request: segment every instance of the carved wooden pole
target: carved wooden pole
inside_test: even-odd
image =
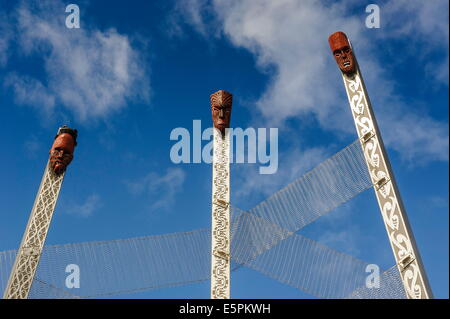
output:
[[[45,169],[43,177],[34,203],[26,229],[12,269],[8,283],[4,293],[4,299],[26,299],[30,291],[51,221],[61,187],[64,177],[66,168],[72,160],[77,137],[77,130],[73,130],[63,125],[58,131],[50,152],[50,157]]]
[[[211,288],[211,299],[230,299],[230,209],[229,205],[230,195],[230,172],[229,165],[230,161],[229,157],[230,153],[230,136],[228,128],[230,123],[232,104],[232,94],[223,90],[219,90],[210,96],[211,109],[214,126],[213,163],[212,204],[212,247]]]
[[[335,32],[329,38],[329,43],[334,56],[341,71],[350,106],[369,172],[390,242],[405,289],[408,298],[417,299],[422,299],[432,298],[432,294],[416,243],[406,213],[383,142],[359,68],[357,61],[350,43],[346,35],[341,32]]]

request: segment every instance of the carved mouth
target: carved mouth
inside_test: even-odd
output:
[[[343,66],[346,67],[350,66],[351,63],[348,61],[347,61],[343,63]]]
[[[57,165],[62,165],[63,163],[63,162],[59,160],[55,160],[54,163],[55,167]]]

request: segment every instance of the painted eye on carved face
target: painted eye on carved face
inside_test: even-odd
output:
[[[64,149],[58,148],[57,148],[52,151],[52,155],[57,156],[61,156],[67,158],[72,156],[70,152]]]

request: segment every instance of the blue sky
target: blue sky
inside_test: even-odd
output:
[[[66,3],[58,1],[23,2],[0,0],[0,141],[2,146],[0,162],[0,251],[18,248],[47,158],[52,139],[59,126],[66,124],[80,130],[74,161],[68,169],[46,244],[56,244],[115,239],[192,230],[210,226],[211,166],[207,164],[174,164],[170,159],[170,132],[179,126],[192,130],[192,120],[201,119],[203,129],[211,125],[209,95],[221,88],[234,94],[232,127],[277,127],[279,131],[279,170],[273,175],[258,175],[259,164],[232,164],[232,204],[242,209],[249,209],[357,138],[339,71],[328,48],[327,35],[339,30],[346,32],[354,46],[409,217],[435,296],[448,299],[448,1],[397,1],[249,1],[192,0],[172,1],[78,1],[81,29],[67,29],[64,24]],[[339,209],[304,229],[305,235],[366,261],[390,267],[394,262],[373,192],[369,190]],[[246,268],[233,273],[232,298],[303,298],[309,296]],[[157,298],[209,298],[209,283],[139,293],[130,297]],[[365,28],[366,5],[371,3],[380,5],[381,28]]]

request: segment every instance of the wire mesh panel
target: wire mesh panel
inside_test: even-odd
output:
[[[42,298],[43,282],[51,286],[85,298],[95,297],[168,287],[208,280],[210,269],[210,247],[209,243],[210,231],[206,229],[201,229],[196,231],[130,239],[45,247],[36,276],[39,280],[33,284],[30,298]],[[76,265],[79,269],[79,289],[69,289],[66,284],[69,274],[66,270],[68,265]]]
[[[316,297],[323,298],[344,298],[350,295],[360,287],[366,287],[366,282],[368,275],[367,268],[369,264],[348,255],[329,248],[317,242],[300,235],[295,234],[266,251],[250,262],[246,263],[247,266],[265,275],[299,289]],[[397,294],[399,289],[404,290],[402,286],[391,285],[391,277],[381,277],[379,281],[388,286],[383,290],[388,294]],[[372,291],[377,288],[368,287],[363,290],[367,296],[376,295]],[[364,296],[361,291],[357,296]]]
[[[316,219],[339,206],[373,185],[369,176],[359,140],[357,140],[326,160],[298,179],[253,208],[249,212],[283,228],[290,231],[295,232],[302,228]]]
[[[28,298],[31,299],[79,299],[80,297],[67,291],[66,289],[56,287],[43,281],[36,277],[35,277],[32,284],[30,292]]]
[[[406,294],[398,267],[395,265],[381,274],[378,288],[372,288],[364,286],[354,290],[346,299],[405,299],[407,298]]]
[[[9,277],[16,257],[17,251],[15,250],[8,250],[10,251],[5,251],[0,253],[0,291],[3,297],[3,292],[4,292],[8,283]]]
[[[383,273],[380,279],[381,287],[376,289],[365,287],[367,263],[295,233],[305,226],[366,190],[372,187],[360,146],[357,140],[303,176],[270,197],[249,211],[244,211],[232,206],[230,211],[231,219],[230,229],[232,270],[245,266],[258,271],[272,278],[320,298],[404,298],[404,291],[398,271],[395,267]],[[211,261],[211,232],[208,228],[194,231],[118,240],[50,246],[44,248],[29,298],[92,298],[188,284],[210,280]],[[0,288],[4,290],[16,253],[15,251],[0,252]],[[75,265],[79,270],[79,288],[71,289],[66,281],[71,274],[67,267]]]

